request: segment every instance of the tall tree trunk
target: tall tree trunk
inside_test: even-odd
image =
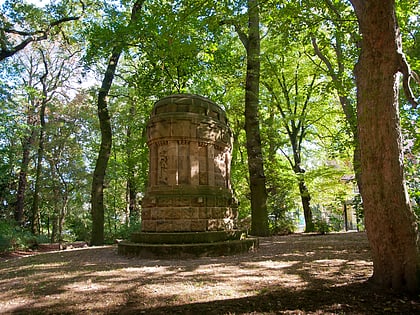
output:
[[[115,74],[119,59],[121,55],[123,42],[119,45],[114,47],[110,58],[107,67],[98,96],[98,115],[100,123],[101,137],[101,144],[93,176],[91,195],[92,234],[91,235],[91,245],[102,245],[104,242],[104,216],[105,212],[104,199],[104,185],[105,175],[111,151],[112,141],[112,132],[109,112],[107,106],[107,99]],[[130,24],[136,20],[143,4],[145,0],[137,0],[133,6],[131,17]]]
[[[126,195],[128,207],[127,224],[130,224],[131,219],[135,221],[139,218],[139,213],[137,205],[137,200],[136,196],[137,194],[135,178],[135,163],[132,152],[132,129],[130,123],[127,128],[126,139],[126,143],[127,151],[126,149],[127,159],[127,178]],[[130,107],[130,116],[133,117],[135,116],[135,108],[133,104]]]
[[[36,172],[34,192],[32,205],[31,209],[32,221],[32,233],[36,235],[40,233],[40,214],[39,205],[41,182],[42,165],[42,161],[44,156],[44,147],[45,119],[45,113],[48,100],[48,94],[46,80],[49,72],[47,63],[46,58],[42,50],[40,50],[43,61],[45,72],[41,77],[40,81],[42,85],[42,97],[40,101],[41,104],[39,113],[40,123],[40,129],[38,142],[37,159]]]
[[[31,210],[31,219],[32,217],[31,227],[32,233],[36,235],[40,233],[40,214],[39,205],[41,182],[42,165],[42,161],[44,156],[44,144],[45,122],[45,114],[46,104],[44,99],[41,104],[40,111],[40,127],[38,143],[37,158],[36,173],[35,180],[34,191]]]
[[[304,179],[305,170],[301,166],[301,148],[299,144],[302,142],[302,138],[298,140],[293,133],[290,137],[294,154],[293,156],[293,160],[288,160],[292,165],[294,172],[298,178],[298,185],[304,214],[305,226],[305,233],[314,232],[315,228],[313,221],[313,216],[312,211],[310,205],[311,196],[308,187],[306,186],[305,177]]]
[[[16,194],[16,202],[14,212],[15,221],[20,225],[24,225],[25,215],[24,211],[25,205],[25,201],[26,187],[28,184],[28,171],[29,163],[31,159],[30,155],[32,146],[35,140],[36,132],[34,127],[35,121],[34,117],[28,113],[27,124],[31,130],[29,135],[22,140],[22,158],[19,175],[18,186]]]
[[[19,175],[16,202],[14,213],[14,217],[16,222],[21,226],[24,222],[24,212],[25,196],[27,185],[27,176],[28,168],[30,160],[30,151],[34,141],[36,134],[35,130],[36,129],[32,128],[33,122],[31,118],[28,118],[28,123],[31,127],[31,134],[23,140],[22,149],[22,158],[20,170]]]
[[[52,223],[52,231],[50,240],[53,244],[54,243],[58,241],[60,237],[59,230],[60,212],[60,208],[59,199],[60,193],[58,185],[54,184],[53,189],[54,196],[53,200],[54,204],[53,206]]]
[[[104,241],[104,215],[105,211],[104,204],[104,184],[106,171],[111,151],[112,143],[112,132],[109,112],[107,106],[107,98],[115,73],[116,69],[122,50],[120,47],[114,48],[108,63],[107,69],[98,95],[98,115],[100,123],[101,139],[101,144],[93,176],[91,195],[92,232],[91,237],[91,245],[103,245]]]
[[[361,54],[355,69],[357,86],[357,108],[359,141],[361,152],[361,163],[362,195],[365,213],[365,224],[372,252],[374,271],[372,280],[383,287],[398,290],[418,291],[420,270],[419,240],[415,215],[412,211],[404,181],[402,143],[398,108],[399,70],[408,75],[406,60],[402,54],[401,39],[395,14],[395,0],[351,0],[357,15],[362,36]]]
[[[250,179],[252,218],[251,225],[251,234],[259,236],[266,236],[269,234],[268,223],[268,215],[266,202],[267,198],[266,181],[264,173],[262,149],[259,124],[259,116],[258,112],[259,104],[260,57],[259,11],[258,0],[248,0],[249,30],[247,43],[246,47],[247,51],[247,68],[245,98],[245,127],[247,142],[248,164]]]

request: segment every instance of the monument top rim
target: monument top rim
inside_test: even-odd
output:
[[[185,112],[196,111],[192,109],[195,107],[199,107],[225,115],[225,111],[217,104],[213,101],[203,96],[195,94],[188,94],[174,94],[166,96],[159,100],[155,103],[152,111],[152,115],[158,114],[160,108],[164,107],[166,113],[169,112]],[[176,105],[174,106],[167,106],[169,105]]]

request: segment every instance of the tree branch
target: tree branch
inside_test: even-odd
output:
[[[403,77],[403,88],[405,95],[407,99],[414,109],[416,109],[419,104],[415,99],[415,98],[410,86],[410,78],[414,78],[419,85],[420,83],[418,75],[410,70],[410,67],[403,53],[399,53],[399,60],[400,66],[399,71],[402,73]]]
[[[230,19],[226,19],[228,20],[224,20],[219,23],[221,25],[230,25],[234,27],[237,34],[238,34],[239,38],[247,51],[248,49],[248,37],[246,33],[245,33],[240,25],[234,21]]]
[[[23,50],[26,46],[32,42],[36,42],[44,40],[48,38],[49,33],[52,28],[58,26],[63,23],[71,21],[79,20],[81,16],[75,17],[66,17],[56,20],[52,22],[43,30],[39,30],[32,32],[28,32],[5,28],[0,28],[4,33],[15,34],[22,36],[30,36],[25,39],[20,43],[16,45],[9,49],[2,47],[0,51],[0,62],[7,58],[12,56],[21,50]],[[39,36],[35,35],[42,34]]]

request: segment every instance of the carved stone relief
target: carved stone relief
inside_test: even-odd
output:
[[[158,183],[160,184],[167,185],[168,183],[168,151],[167,144],[162,144],[159,146],[158,153],[158,179]]]

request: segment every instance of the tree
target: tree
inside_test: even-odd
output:
[[[341,1],[335,2],[328,0],[324,0],[325,9],[321,7],[318,9],[326,14],[324,24],[326,28],[331,28],[327,33],[326,39],[321,31],[311,35],[311,41],[315,53],[322,62],[326,68],[325,73],[329,75],[332,81],[334,88],[337,92],[341,106],[353,138],[353,144],[354,148],[353,157],[353,167],[359,191],[363,191],[360,178],[360,150],[358,141],[357,130],[356,111],[354,97],[351,92],[354,87],[349,72],[349,64],[353,62],[356,57],[356,36],[350,35],[354,32],[353,13],[348,7],[349,5]],[[324,44],[320,47],[319,42]],[[334,43],[332,46],[331,41]]]
[[[128,39],[123,37],[122,42],[118,42],[113,48],[98,95],[98,99],[97,103],[101,134],[101,144],[93,176],[91,195],[92,232],[91,241],[91,245],[102,245],[104,242],[104,198],[103,194],[105,175],[111,150],[112,142],[112,132],[109,112],[107,106],[108,103],[107,98],[116,72],[117,66],[125,44],[123,41]],[[135,21],[140,13],[144,0],[137,0],[134,4],[132,9],[130,23],[131,24]]]
[[[21,136],[22,150],[22,157],[20,163],[20,169],[18,177],[18,183],[14,214],[15,221],[20,225],[24,225],[25,215],[24,210],[26,193],[28,182],[28,176],[29,166],[31,159],[31,151],[36,139],[36,126],[38,122],[36,115],[36,91],[35,85],[38,83],[37,76],[37,62],[30,56],[25,55],[25,56],[19,60],[24,70],[21,74],[22,81],[21,85],[23,92],[17,103],[21,106],[25,116],[26,116],[26,124],[23,124],[24,131]]]
[[[383,287],[398,290],[418,291],[420,287],[420,263],[419,238],[415,216],[411,208],[404,180],[402,145],[398,105],[399,73],[403,73],[403,81],[408,99],[416,104],[408,88],[411,73],[402,50],[401,36],[396,17],[394,0],[373,0],[369,1],[351,0],[357,16],[362,37],[360,57],[355,69],[357,88],[357,108],[358,130],[361,153],[361,167],[362,193],[365,215],[365,223],[372,252],[374,271],[372,280]]]
[[[273,102],[279,111],[283,127],[288,137],[291,156],[284,150],[280,146],[279,148],[287,159],[290,165],[297,177],[299,189],[305,220],[305,232],[314,232],[314,227],[310,203],[311,197],[305,179],[305,170],[303,167],[302,155],[303,143],[309,132],[310,127],[314,123],[309,116],[311,104],[311,99],[316,88],[316,82],[317,74],[305,73],[301,75],[301,65],[300,56],[296,56],[296,66],[293,73],[285,74],[284,69],[286,64],[284,56],[279,58],[283,61],[277,60],[278,66],[283,67],[280,74],[274,64],[268,60],[271,67],[271,76],[279,87],[280,92],[275,91],[271,80],[264,81],[264,84],[273,98]],[[302,82],[301,76],[307,78],[308,82]],[[315,120],[319,119],[318,116]]]
[[[61,3],[48,5],[47,11],[39,8],[34,5],[20,2],[17,6],[15,2],[7,2],[3,8],[5,12],[10,11],[14,11],[12,20],[6,14],[0,13],[0,62],[7,58],[12,56],[26,48],[29,44],[46,40],[52,35],[62,31],[62,25],[68,22],[80,20],[81,15],[73,16],[67,11],[70,5]],[[80,5],[83,13],[85,6],[82,1],[78,1],[76,6]],[[53,19],[50,23],[45,21]]]
[[[280,152],[286,160],[294,174],[293,178],[298,187],[305,220],[305,232],[313,232],[315,228],[311,206],[312,195],[308,183],[315,181],[315,177],[318,177],[318,185],[327,172],[330,178],[333,173],[339,173],[340,167],[333,171],[331,165],[332,160],[338,164],[337,143],[343,139],[345,135],[340,135],[342,124],[343,116],[337,107],[338,100],[334,93],[328,93],[327,89],[328,83],[321,74],[319,65],[320,61],[314,62],[311,56],[301,52],[309,47],[296,43],[286,43],[277,36],[267,35],[266,40],[263,69],[263,86],[267,89],[263,93],[267,110],[272,112],[273,117],[269,125],[275,135],[269,142],[272,147],[268,152]],[[314,153],[321,150],[325,152],[324,156]],[[325,199],[324,204],[331,202]],[[320,187],[315,190],[321,191]]]
[[[245,34],[240,27],[235,25],[236,30],[247,52],[247,66],[245,90],[245,121],[246,143],[248,158],[248,166],[250,181],[252,221],[251,222],[251,234],[258,236],[265,236],[269,235],[268,222],[266,179],[264,173],[262,149],[259,122],[259,115],[260,65],[260,36],[259,5],[257,0],[248,0],[247,4],[248,12],[248,34]]]

